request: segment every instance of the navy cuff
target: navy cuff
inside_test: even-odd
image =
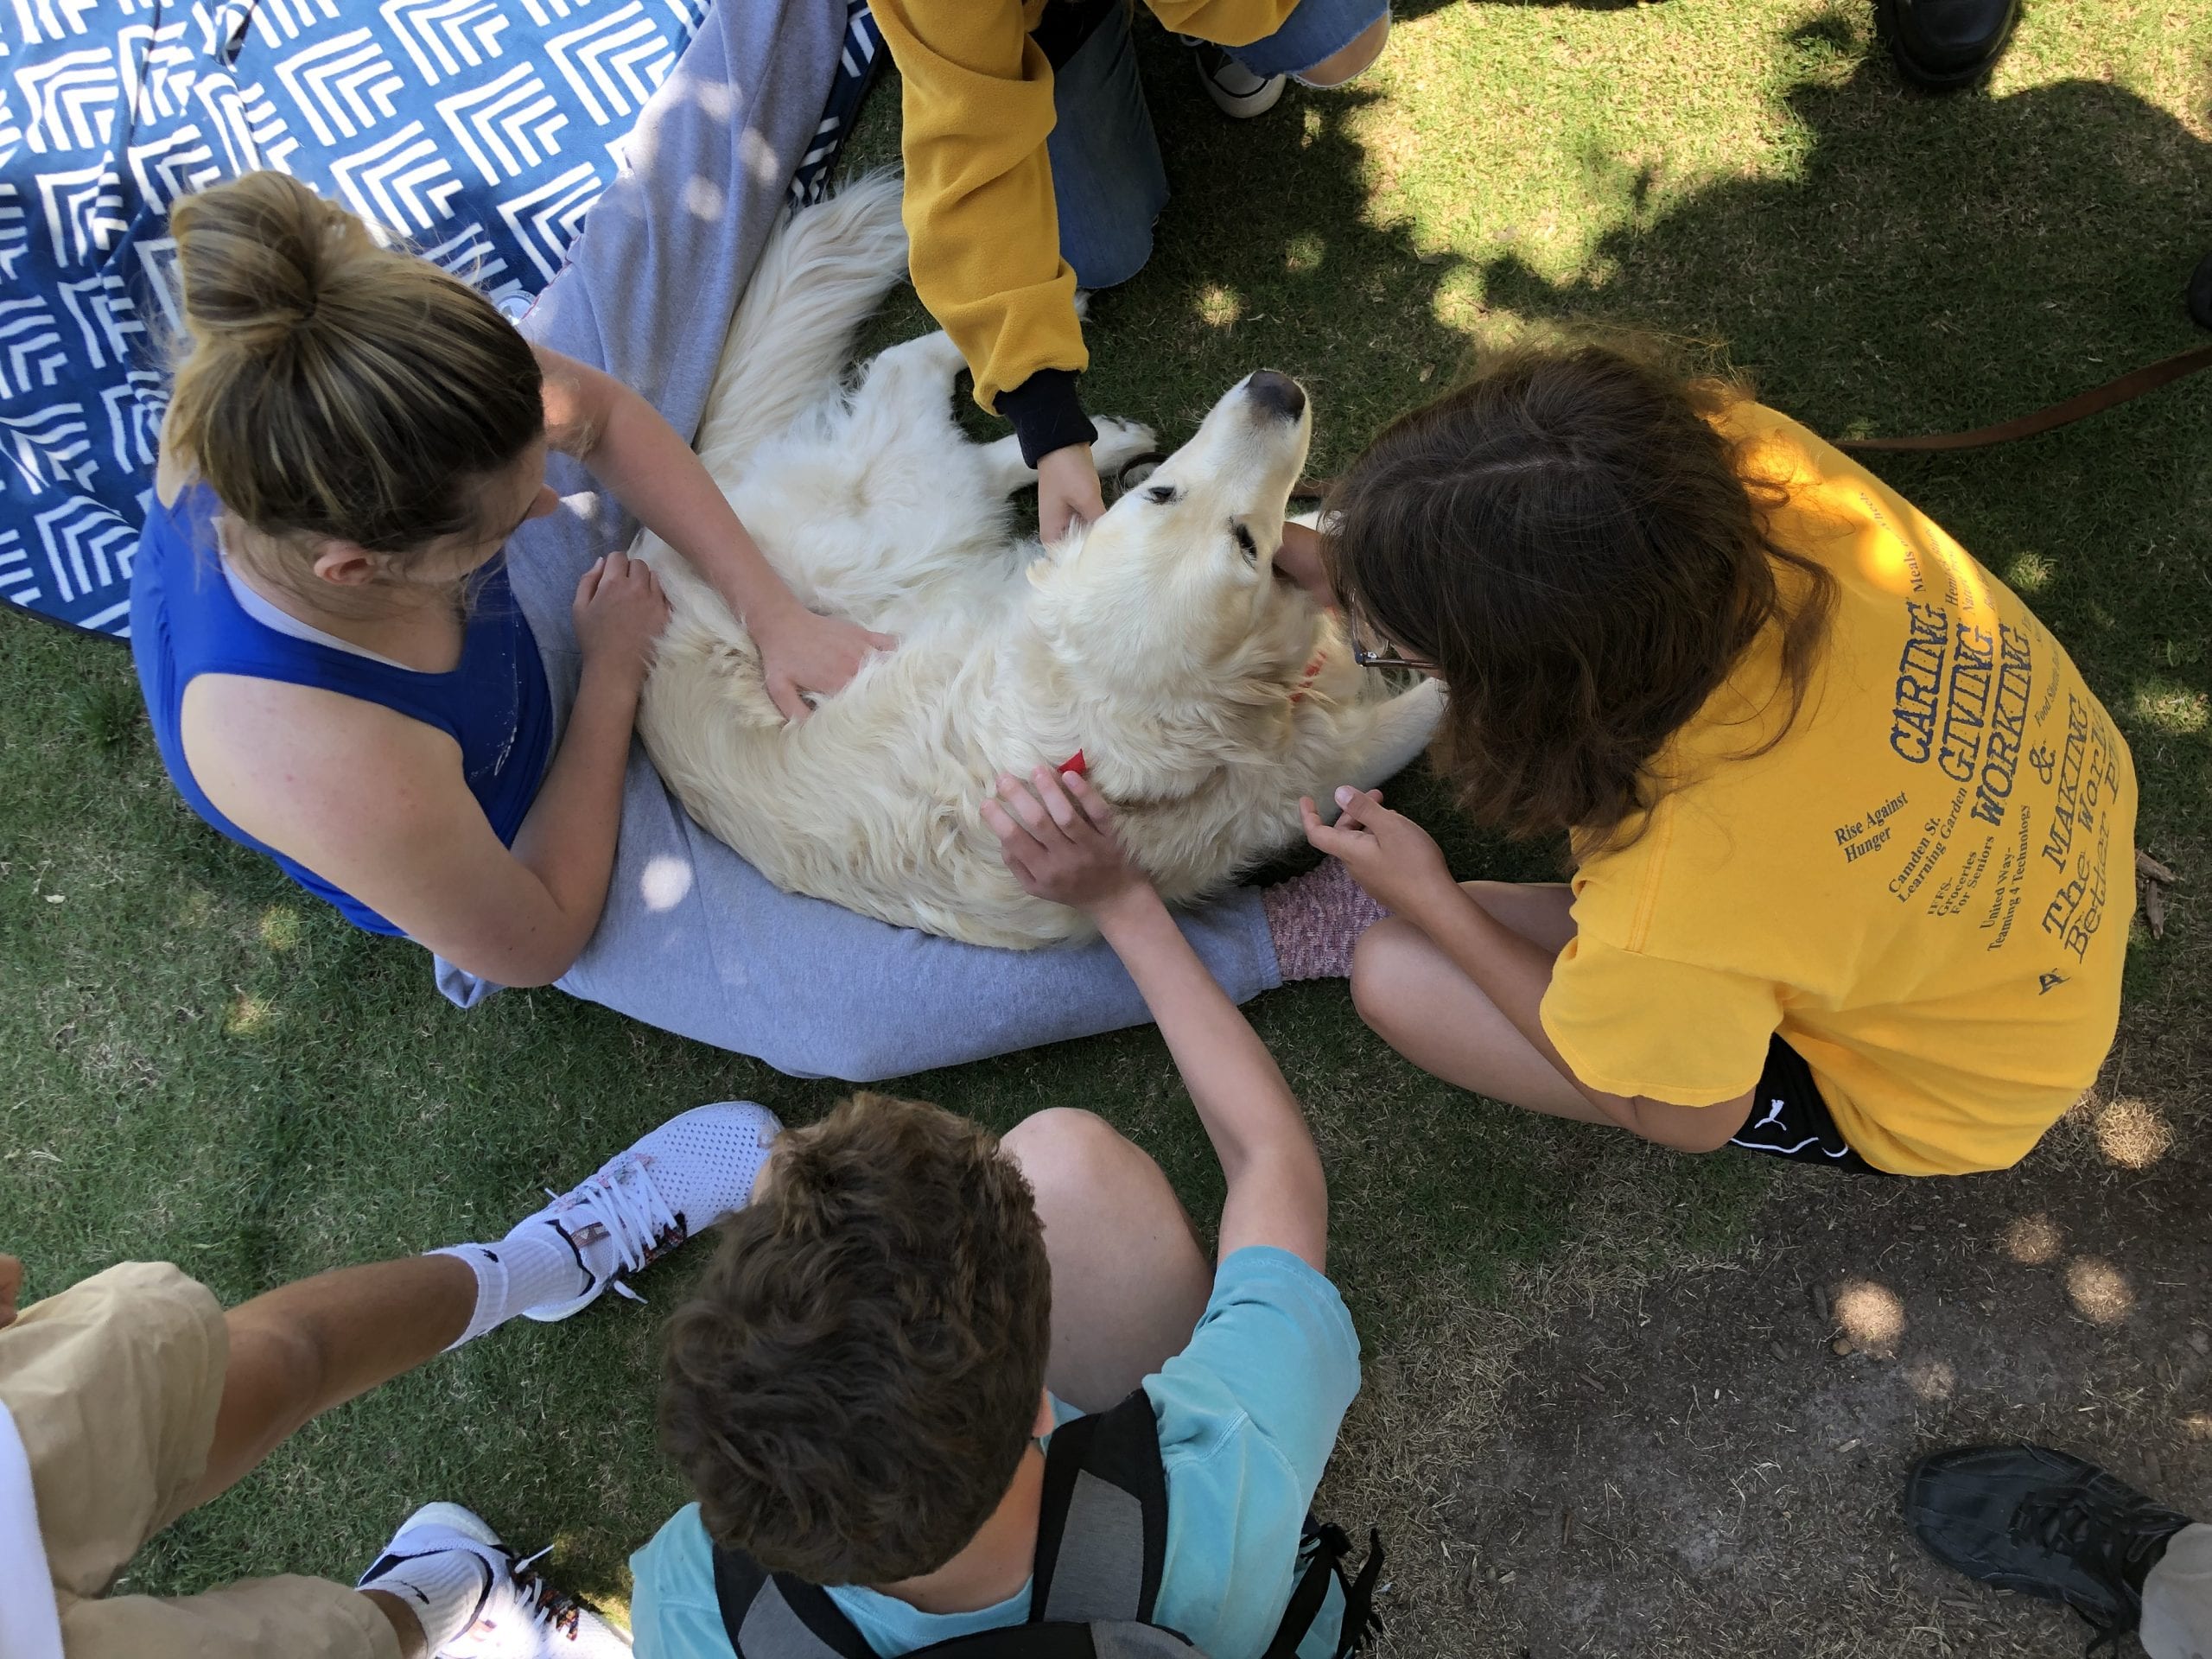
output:
[[[1077,372],[1060,369],[1039,369],[1019,386],[1000,392],[995,411],[1013,423],[1025,464],[1033,468],[1043,457],[1067,446],[1094,443],[1098,432],[1084,410],[1076,388]]]

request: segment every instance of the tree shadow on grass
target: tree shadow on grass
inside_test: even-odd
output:
[[[1484,268],[1489,303],[1529,317],[1638,325],[1723,345],[1770,402],[1832,436],[1942,431],[1980,425],[2047,404],[2203,340],[2184,316],[2180,294],[2212,225],[2212,149],[2165,111],[2111,84],[2069,80],[2001,98],[1929,99],[1902,91],[1885,66],[1864,61],[1843,75],[1834,33],[1808,29],[1798,35],[1817,77],[1789,95],[1790,110],[1815,137],[1800,178],[1725,181],[1643,212],[1632,203],[1580,273],[1554,282],[1510,256]],[[2041,439],[1948,457],[1878,457],[1871,464],[2018,588],[2065,642],[2137,749],[2148,832],[2202,821],[2208,800],[2203,714],[2212,613],[2204,433],[2212,413],[2212,382],[2200,379]]]

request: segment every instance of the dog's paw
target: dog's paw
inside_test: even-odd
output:
[[[1097,419],[1098,435],[1093,445],[1094,461],[1101,477],[1110,478],[1135,458],[1155,450],[1155,435],[1148,426],[1113,417]]]

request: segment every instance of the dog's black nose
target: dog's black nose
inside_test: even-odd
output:
[[[1287,419],[1296,419],[1303,413],[1306,402],[1306,392],[1294,380],[1277,372],[1264,369],[1254,372],[1246,383],[1249,394],[1263,407]]]

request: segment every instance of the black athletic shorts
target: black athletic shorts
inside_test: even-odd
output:
[[[1730,1145],[1773,1156],[1861,1173],[1885,1174],[1851,1148],[1837,1126],[1804,1059],[1777,1034],[1771,1040],[1764,1066],[1754,1092],[1751,1115]]]

